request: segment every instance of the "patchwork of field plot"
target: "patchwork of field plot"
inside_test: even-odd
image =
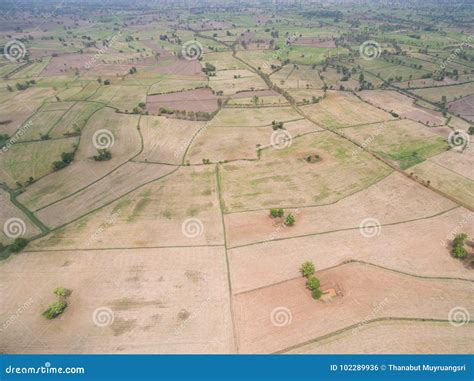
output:
[[[371,13],[353,23],[347,6],[337,18],[305,13],[304,5],[298,13],[249,9],[241,12],[203,10],[198,16],[185,9],[180,15],[166,11],[111,16],[98,10],[93,19],[62,16],[38,30],[0,30],[2,43],[14,38],[25,44],[30,56],[18,62],[0,58],[0,294],[0,353],[464,353],[472,350],[473,321],[456,326],[452,320],[453,309],[474,317],[474,143],[472,139],[473,60],[470,49],[448,60],[468,32],[419,29],[428,19],[397,9],[397,19],[417,28],[394,30]],[[47,320],[41,314],[55,298],[55,287],[71,289],[66,310],[55,319]],[[299,268],[307,261],[313,262],[323,293],[320,300],[313,299]],[[358,48],[369,27],[381,50],[368,59]],[[455,235],[465,232],[467,257],[463,260],[453,257]],[[13,250],[19,236],[29,240],[24,250]],[[453,136],[464,139],[460,147],[453,145]],[[437,73],[443,61],[448,69]]]

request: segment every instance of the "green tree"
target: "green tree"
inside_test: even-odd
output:
[[[10,246],[10,250],[13,252],[18,252],[25,248],[27,246],[28,242],[27,238],[19,237],[14,240],[14,241]]]
[[[315,267],[313,263],[308,261],[306,262],[304,262],[301,266],[300,271],[304,277],[308,278],[309,277],[313,275],[315,271]]]
[[[52,292],[56,295],[60,297],[66,297],[70,295],[71,294],[71,290],[68,289],[63,287],[58,287]]]
[[[270,211],[270,215],[272,218],[283,217],[284,213],[284,210],[281,208],[271,208]]]
[[[47,310],[43,312],[43,316],[48,319],[53,319],[62,314],[67,306],[67,303],[64,301],[56,301],[49,306]]]
[[[285,225],[288,226],[293,226],[296,220],[294,216],[290,213],[291,214],[288,214],[284,222]]]
[[[315,278],[314,276],[310,276],[307,280],[306,285],[307,288],[312,291],[320,288],[320,283],[319,279]]]
[[[311,293],[313,298],[317,300],[321,298],[322,294],[322,291],[318,288],[311,291]]]

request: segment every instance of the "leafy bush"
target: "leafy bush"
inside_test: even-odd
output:
[[[319,279],[315,278],[314,276],[310,276],[307,281],[306,284],[306,286],[309,290],[313,291],[320,288],[320,283]]]
[[[48,319],[53,319],[62,314],[67,306],[67,303],[64,301],[58,301],[51,304],[46,311],[43,312],[43,316]]]
[[[93,157],[95,161],[107,161],[111,159],[112,157],[111,152],[107,149],[97,149],[98,155],[94,155]]]
[[[271,208],[270,211],[270,215],[272,218],[283,217],[284,213],[284,210],[281,208]]]
[[[68,289],[63,287],[58,287],[52,292],[56,295],[60,297],[66,297],[70,295],[71,294],[71,290]]]
[[[303,263],[300,269],[301,272],[303,276],[308,278],[309,277],[313,275],[315,271],[315,267],[313,263],[308,261],[304,263]]]
[[[315,289],[311,291],[311,294],[313,298],[317,300],[321,298],[322,294],[322,291],[318,288],[319,289]]]
[[[452,255],[456,258],[462,259],[466,258],[467,254],[467,252],[465,248],[464,247],[465,240],[467,239],[467,235],[464,233],[460,233],[462,234],[459,234],[454,238],[453,243]]]
[[[10,246],[10,250],[13,252],[18,252],[20,251],[27,246],[28,242],[27,238],[19,237],[14,240],[14,241]]]
[[[296,220],[294,216],[292,214],[288,214],[288,215],[285,220],[284,223],[287,226],[293,226]]]

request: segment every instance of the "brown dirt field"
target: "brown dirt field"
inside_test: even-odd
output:
[[[168,74],[185,75],[200,75],[204,77],[202,73],[202,68],[200,62],[197,60],[172,59],[169,64],[157,67],[153,69],[153,72],[158,73]]]
[[[93,115],[83,130],[79,147],[74,160],[69,166],[48,176],[28,187],[27,191],[19,196],[19,201],[29,208],[35,210],[79,190],[95,181],[126,161],[139,152],[141,144],[139,135],[136,129],[139,117],[135,115],[127,115],[115,113],[112,109],[104,108]],[[90,158],[98,153],[93,143],[93,134],[102,129],[106,129],[112,132],[114,139],[114,144],[110,149],[112,156],[111,160],[97,163]]]
[[[28,88],[27,90],[15,92],[12,99],[0,104],[0,120],[2,123],[0,126],[1,133],[9,134],[9,136],[13,136],[16,131],[20,128],[35,111],[39,109],[45,98],[54,95],[54,90],[46,88]]]
[[[474,334],[474,328],[472,324],[459,327],[452,326],[448,323],[441,323],[409,321],[386,321],[366,324],[360,328],[355,335],[352,330],[296,348],[287,353],[316,354],[348,354],[357,353],[380,354],[437,354],[441,353],[450,354],[462,354],[469,353],[472,349],[472,338]]]
[[[338,128],[346,126],[351,126],[366,123],[380,122],[394,119],[391,115],[385,112],[367,104],[361,101],[355,96],[349,93],[343,92],[335,92],[329,91],[325,99],[317,104],[300,107],[306,113],[314,120],[325,125],[327,128]],[[340,110],[346,111],[342,114]]]
[[[0,189],[0,242],[4,244],[4,245],[13,241],[13,239],[5,235],[5,225],[9,219],[14,218],[19,218],[24,222],[25,226],[25,230],[24,237],[31,237],[41,232],[36,226],[32,224],[26,215],[20,210],[13,205],[10,200],[10,195],[6,192]]]
[[[251,290],[298,277],[300,264],[308,260],[313,262],[317,269],[325,269],[350,260],[360,260],[407,273],[428,276],[442,276],[474,279],[473,273],[458,260],[451,257],[449,243],[454,234],[464,231],[470,236],[474,235],[474,226],[462,222],[472,220],[472,213],[463,208],[458,208],[439,216],[421,220],[380,227],[380,234],[373,237],[364,237],[358,227],[361,220],[352,230],[338,231],[247,246],[229,250],[233,288],[235,292]],[[322,214],[321,219],[329,217]],[[367,215],[363,218],[371,218]]]
[[[81,72],[86,71],[86,64],[92,62],[94,55],[90,54],[75,54],[65,54],[53,57],[41,74],[43,76],[54,76],[63,74],[68,73],[73,73],[77,69]]]
[[[222,248],[205,247],[201,248],[183,248],[23,253],[0,263],[0,289],[11,291],[0,300],[0,321],[4,322],[13,317],[10,324],[0,331],[0,351],[4,353],[221,353],[231,353],[234,349],[226,273],[225,256]],[[52,291],[60,285],[72,290],[67,309],[59,318],[48,320],[40,315],[55,298]],[[99,322],[112,324],[101,326],[96,325],[93,319],[94,311],[104,307],[110,309]],[[22,313],[17,312],[23,306]]]
[[[298,65],[296,69],[293,65],[285,65],[284,67],[273,74],[271,76],[272,81],[280,87],[286,89],[322,89],[324,84],[321,79],[318,73],[319,71],[308,66]]]
[[[251,159],[255,160],[258,158],[257,151],[257,145],[264,147],[269,145],[273,129],[269,126],[254,128],[230,127],[208,127],[202,130],[193,142],[189,150],[187,157],[192,164],[201,164],[203,158],[209,159],[213,162],[224,161],[229,161],[243,159]],[[303,119],[283,124],[285,129],[290,132],[293,138],[303,134],[322,130],[307,120]]]
[[[38,218],[50,227],[57,227],[69,222],[90,212],[122,196],[128,192],[141,185],[158,178],[172,171],[175,168],[165,165],[134,163],[128,162],[103,178],[90,185],[77,193],[68,197],[37,212]]]
[[[158,181],[146,185],[121,198],[109,205],[80,219],[72,224],[56,231],[46,237],[31,244],[29,249],[54,249],[89,248],[130,247],[183,246],[188,245],[223,245],[224,241],[222,223],[219,208],[215,170],[214,166],[203,166],[199,167],[183,167],[169,176]],[[201,234],[186,236],[183,232],[183,222],[190,218],[198,218],[202,224]],[[148,165],[153,168],[153,164]]]
[[[433,161],[425,161],[406,170],[409,173],[426,182],[429,181],[431,187],[438,189],[464,204],[474,208],[474,192],[473,181],[469,178],[458,173],[446,167],[442,164],[437,163]]]
[[[285,122],[288,121],[301,120],[302,116],[295,111],[290,107],[266,107],[264,108],[255,107],[251,108],[246,108],[243,110],[239,108],[222,108],[208,124],[208,126],[219,127],[241,127],[245,128],[252,127],[262,127],[267,126],[271,128],[271,124],[273,120]]]
[[[188,146],[191,142],[193,137],[205,123],[201,122],[176,119],[159,116],[142,116],[140,124],[140,130],[143,137],[143,142],[144,146],[143,151],[136,159],[138,161],[144,161],[180,164]]]
[[[432,125],[445,125],[445,119],[440,112],[420,107],[413,104],[414,99],[406,96],[395,91],[379,90],[365,90],[358,93],[361,97],[363,99],[374,105],[380,107],[388,112],[393,111],[400,115],[400,117],[410,119],[414,121]]]
[[[456,101],[452,102],[447,106],[450,112],[460,116],[474,123],[474,94],[462,98]]]
[[[300,37],[299,36],[293,44],[294,45],[299,45],[316,47],[331,48],[337,47],[336,46],[333,39],[325,39],[310,37]]]
[[[353,145],[329,132],[322,131],[293,139],[289,147],[279,150],[269,147],[262,151],[261,160],[256,162],[243,162],[236,164],[232,163],[224,164],[221,171],[223,196],[227,213],[231,212],[276,207],[285,207],[291,205],[306,206],[336,201],[345,196],[370,185],[386,176],[391,172],[389,168],[365,153],[352,157],[350,153],[353,149]],[[319,153],[323,158],[322,162],[315,164],[308,163],[304,160],[305,156],[312,153]]]
[[[267,90],[268,88],[264,81],[256,74],[248,70],[218,70],[215,76],[209,77],[209,86],[215,91],[222,91],[224,95],[232,95],[244,91]],[[237,75],[237,78],[233,77]]]
[[[253,96],[264,97],[273,96],[277,96],[280,94],[273,90],[259,90],[257,91],[245,91],[237,93],[231,96],[232,99],[248,98],[252,98]]]
[[[452,150],[437,155],[430,158],[429,161],[434,163],[471,180],[474,182],[474,144],[471,143],[462,153]]]
[[[393,173],[377,183],[365,189],[332,204],[298,209],[297,207],[287,209],[287,213],[292,211],[296,214],[297,222],[293,227],[281,229],[281,220],[270,218],[268,210],[226,214],[225,218],[228,244],[231,247],[244,245],[272,239],[279,239],[344,229],[357,228],[363,219],[369,217],[377,219],[381,224],[386,224],[431,216],[437,213],[443,212],[457,205],[398,173]],[[350,215],[346,212],[350,210]]]
[[[192,111],[196,112],[199,111],[212,113],[218,109],[218,102],[219,97],[215,96],[209,88],[200,88],[186,91],[154,95],[149,95],[147,98],[147,110],[153,114],[157,113],[161,107],[180,110]]]
[[[363,265],[351,264],[319,272],[315,275],[321,280],[321,290],[336,286],[344,294],[326,303],[313,300],[309,292],[305,287],[305,281],[303,277],[250,292],[234,295],[235,318],[240,353],[267,353],[283,350],[287,348],[361,322],[379,317],[396,317],[448,319],[448,313],[453,307],[462,306],[471,311],[474,307],[474,301],[471,297],[472,283],[460,281],[446,281],[421,279]],[[282,307],[287,308],[292,319],[289,324],[282,326],[274,326],[271,319],[272,311]]]

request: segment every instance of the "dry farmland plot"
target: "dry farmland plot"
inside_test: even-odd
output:
[[[0,127],[1,133],[5,133],[12,136],[15,132],[41,105],[46,97],[50,96],[55,93],[52,89],[36,88],[30,88],[21,92],[17,92],[12,99],[0,104],[0,120],[2,123]]]
[[[0,179],[8,185],[13,187],[16,182],[25,183],[31,177],[38,179],[52,172],[52,163],[61,159],[62,152],[70,152],[74,150],[72,146],[78,142],[78,138],[67,138],[69,139],[49,140],[27,143],[20,143],[14,144],[5,152],[0,152]]]
[[[0,190],[0,242],[4,244],[11,242],[13,238],[6,235],[6,232],[18,233],[13,227],[15,226],[15,220],[11,219],[20,219],[20,225],[24,223],[24,237],[31,237],[41,232],[39,230],[35,225],[33,225],[30,221],[26,215],[20,210],[13,205],[10,200],[10,196],[5,190]]]
[[[455,172],[449,168],[447,168],[433,161],[426,161],[407,170],[411,174],[420,179],[428,183],[432,188],[437,189],[452,197],[462,204],[474,209],[474,190],[473,181],[469,178]],[[470,168],[472,174],[472,165]]]
[[[395,91],[388,91],[376,90],[370,91],[366,90],[359,93],[362,99],[389,112],[393,111],[397,113],[400,117],[409,119],[426,124],[435,125],[444,125],[445,119],[441,113],[414,105],[414,99],[408,97]]]
[[[287,65],[270,76],[271,80],[280,87],[286,89],[321,89],[324,85],[318,73],[319,71],[308,66],[299,66]]]
[[[224,249],[215,247],[196,248],[142,249],[77,252],[73,251],[57,252],[25,253],[20,256],[15,256],[0,264],[0,290],[12,290],[0,303],[0,320],[5,321],[17,311],[19,305],[28,302],[28,306],[7,329],[0,332],[0,351],[11,353],[226,353],[234,351]],[[61,317],[51,322],[40,315],[53,300],[52,292],[60,284],[72,290],[67,309]],[[109,324],[102,326],[94,324],[93,316],[95,311],[107,314]]]
[[[149,90],[147,94],[155,94],[166,93],[174,91],[179,91],[190,90],[201,87],[207,86],[208,82],[197,78],[199,77],[189,77],[189,79],[164,79],[152,85]]]
[[[217,53],[207,53],[204,55],[202,60],[204,63],[207,62],[215,66],[217,70],[232,70],[247,69],[247,66],[238,60],[232,57],[232,52],[219,52]]]
[[[264,81],[256,74],[248,70],[222,70],[216,72],[216,76],[210,77],[209,85],[215,92],[222,91],[224,95],[232,95],[242,91],[263,90],[268,88]]]
[[[51,132],[52,136],[58,137],[73,133],[76,133],[84,128],[89,118],[98,110],[104,106],[102,104],[93,102],[78,102],[71,107],[63,116],[60,121],[56,124]]]
[[[470,221],[473,217],[473,213],[461,207],[444,213],[423,219],[386,225],[371,230],[360,230],[359,225],[363,220],[348,230],[327,231],[295,238],[290,238],[232,249],[229,251],[232,282],[234,292],[242,292],[300,277],[299,268],[304,261],[312,261],[318,269],[325,269],[349,261],[360,261],[410,274],[433,277],[441,276],[458,278],[474,279],[472,271],[450,255],[450,241],[460,228],[469,235],[474,234],[474,227],[467,224],[461,225],[462,221]],[[279,236],[278,232],[268,236],[268,240]],[[362,219],[371,218],[367,213]],[[320,219],[327,218],[323,214]]]
[[[146,101],[147,86],[115,86],[111,85],[109,86],[103,86],[99,88],[95,94],[88,98],[87,100],[105,103],[122,111],[126,110],[130,111],[140,103],[145,103]]]
[[[49,226],[56,227],[63,225],[113,201],[144,184],[157,179],[171,172],[173,168],[168,166],[156,165],[150,165],[138,163],[126,163],[104,177],[91,184],[86,188],[51,205],[45,207],[37,212],[37,216]]]
[[[224,241],[222,223],[219,208],[215,169],[214,165],[200,167],[183,167],[168,176],[144,186],[121,198],[109,205],[69,225],[34,243],[31,247],[34,249],[107,248],[111,246],[119,248],[138,247],[216,245],[223,245]],[[191,226],[201,226],[194,232],[191,227],[185,230],[195,234],[183,234],[184,222],[191,218]],[[148,164],[149,168],[158,167],[153,164]]]
[[[412,90],[411,92],[423,98],[432,102],[440,102],[442,97],[442,96],[446,96],[447,103],[453,101],[461,96],[466,96],[474,93],[474,82],[464,84],[440,87],[437,87],[425,89]]]
[[[277,107],[259,108],[247,108],[243,109],[233,108],[227,108],[221,109],[219,113],[208,123],[209,126],[230,127],[257,127],[270,126],[273,120],[280,121],[291,121],[303,118],[292,107]]]
[[[329,128],[337,128],[356,125],[366,123],[371,123],[384,121],[394,119],[391,115],[361,101],[355,96],[349,93],[335,92],[328,92],[326,97],[317,104],[304,106],[300,109],[312,119],[321,124]]]
[[[202,88],[200,89],[191,90],[180,92],[175,92],[163,94],[151,95],[147,95],[147,110],[151,113],[155,114],[162,108],[177,110],[182,110],[198,112],[199,111],[212,113],[218,109],[218,101],[219,97],[215,96],[209,88]]]
[[[474,182],[474,147],[471,143],[468,148],[461,152],[454,149],[432,157],[428,160],[434,163],[449,170],[454,173],[467,178]]]
[[[345,354],[354,353],[387,354],[411,354],[468,353],[472,350],[472,338],[474,334],[474,325],[470,324],[460,327],[455,327],[446,322],[413,321],[395,320],[384,320],[364,324],[342,332],[295,348],[287,353],[316,354]]]
[[[190,121],[163,117],[161,116],[142,116],[140,126],[140,130],[143,137],[143,142],[144,146],[143,151],[135,160],[176,164],[181,164],[184,155],[194,136],[205,124],[204,122]]]
[[[25,129],[25,133],[20,137],[19,141],[25,141],[40,140],[41,136],[49,136],[49,131],[53,129],[57,123],[61,120],[65,112],[64,110],[52,111],[46,111],[40,110],[33,115],[24,125],[30,125],[30,128]]]
[[[258,156],[257,152],[258,148],[270,145],[273,131],[269,125],[262,127],[247,128],[237,127],[207,127],[200,132],[189,149],[187,157],[191,163],[196,164],[201,163],[203,159],[209,159],[213,162],[217,162],[238,160],[242,159],[247,160],[257,160]],[[285,129],[295,138],[303,134],[321,131],[321,129],[312,123],[304,119],[284,123]]]
[[[141,140],[137,127],[139,116],[119,114],[108,108],[104,108],[93,115],[84,129],[81,138],[79,148],[72,163],[67,167],[46,177],[30,186],[19,198],[28,208],[35,210],[78,191],[84,187],[99,179],[140,152],[141,146]],[[96,139],[113,136],[113,145],[110,149],[113,158],[109,161],[97,162],[91,158],[98,153],[94,141],[94,136],[97,132]],[[55,142],[62,142],[71,141],[71,139],[49,141],[33,144],[51,144]]]
[[[227,229],[227,239],[229,247],[234,247],[272,240],[279,240],[291,237],[298,237],[351,229],[357,229],[361,221],[369,216],[375,219],[381,224],[390,224],[427,217],[450,210],[458,205],[430,191],[421,185],[411,181],[401,174],[393,173],[375,184],[367,188],[334,203],[319,206],[298,208],[297,204],[286,210],[297,214],[297,224],[290,228],[281,228],[282,220],[270,218],[268,209],[248,212],[241,212],[226,214],[225,219]],[[346,212],[350,210],[350,215]]]
[[[449,311],[456,306],[464,306],[469,310],[474,307],[474,302],[471,296],[472,282],[451,280],[428,280],[400,274],[360,264],[351,264],[317,272],[317,276],[321,281],[321,290],[336,289],[343,295],[332,298],[329,302],[314,301],[305,286],[304,277],[257,290],[234,295],[234,306],[239,347],[242,353],[266,353],[279,351],[353,325],[370,318],[389,317],[419,318],[448,320]],[[282,311],[286,318],[286,324],[278,326],[279,320],[272,320],[272,311]],[[378,304],[383,307],[375,308]]]
[[[474,123],[474,94],[462,98],[449,104],[448,108],[451,113],[458,115]]]
[[[354,127],[344,129],[344,134],[367,149],[378,154],[403,169],[408,168],[423,161],[432,156],[445,151],[449,148],[447,141],[433,132],[429,128],[417,123],[407,120],[399,120],[385,123]],[[360,149],[356,148],[352,154],[357,155]]]
[[[270,147],[264,150],[260,162],[231,163],[222,165],[222,186],[225,204],[227,211],[239,211],[292,205],[303,206],[329,202],[333,202],[354,192],[362,189],[376,182],[390,173],[390,169],[366,153],[352,157],[350,153],[355,147],[343,139],[324,131],[294,139],[290,147],[279,150]],[[303,158],[309,154],[318,154],[322,157],[322,161],[317,163],[308,163]]]

